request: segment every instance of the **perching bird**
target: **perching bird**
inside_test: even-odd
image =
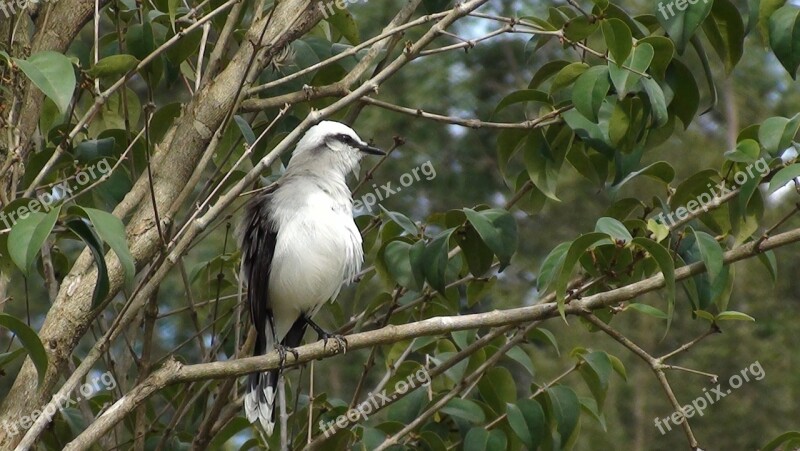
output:
[[[299,345],[308,324],[324,339],[331,337],[310,320],[323,304],[337,296],[342,285],[351,281],[359,271],[363,260],[362,239],[352,215],[353,201],[345,179],[348,173],[357,172],[359,161],[365,153],[380,155],[386,154],[361,140],[351,128],[338,122],[324,121],[308,130],[299,141],[284,173],[270,190],[261,192],[249,201],[239,232],[243,278],[246,283],[251,318],[257,331],[254,355],[262,355],[277,348],[283,353]],[[274,409],[279,370],[250,374],[244,400],[246,415],[251,424],[258,420],[266,432],[271,436],[275,422]]]

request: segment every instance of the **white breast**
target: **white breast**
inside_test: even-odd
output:
[[[294,321],[302,314],[312,316],[323,304],[337,295],[343,283],[352,279],[360,269],[363,257],[361,236],[352,218],[352,209],[348,191],[346,202],[336,201],[332,195],[314,186],[301,186],[286,196],[287,202],[276,202],[275,207],[279,226],[270,279],[270,303],[273,308],[276,336],[280,339],[286,334]]]

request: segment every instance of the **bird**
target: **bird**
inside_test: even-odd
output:
[[[247,300],[256,335],[253,356],[263,355],[277,349],[283,362],[287,351],[297,353],[292,349],[299,345],[308,325],[326,342],[330,338],[337,339],[343,347],[347,345],[342,337],[327,333],[311,319],[325,303],[336,298],[342,286],[353,281],[360,270],[363,260],[362,238],[353,218],[353,199],[346,182],[347,174],[358,172],[360,159],[366,154],[387,155],[384,151],[365,142],[347,125],[332,121],[323,121],[307,130],[297,144],[284,172],[277,181],[248,201],[238,231],[241,254],[241,277],[247,288]],[[246,416],[250,424],[258,421],[267,435],[272,435],[275,423],[275,400],[280,369],[264,372],[250,373],[245,389],[244,404]]]

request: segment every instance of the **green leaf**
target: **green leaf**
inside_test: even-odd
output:
[[[476,211],[465,207],[464,212],[468,220],[478,233],[485,243],[497,256],[500,263],[500,272],[509,265],[512,256],[516,250],[517,244],[517,227],[516,222],[510,213],[501,209],[493,209]]]
[[[690,125],[699,108],[700,96],[698,85],[692,72],[687,66],[677,59],[673,59],[666,72],[666,79],[667,83],[672,90],[674,94],[667,110],[678,117],[686,129]]]
[[[572,92],[572,101],[576,109],[587,118],[594,122],[598,120],[597,114],[604,99],[610,87],[609,72],[608,67],[604,66],[595,66],[588,69],[576,79]]]
[[[726,72],[730,73],[743,55],[743,45],[745,34],[745,30],[742,17],[735,5],[729,0],[714,0],[710,16],[703,23],[703,28],[707,38],[718,55],[725,65]]]
[[[718,321],[734,320],[741,321],[750,321],[755,322],[754,318],[744,313],[735,311],[725,311],[718,314],[715,319]]]
[[[568,387],[561,385],[546,388],[545,392],[548,400],[548,407],[555,422],[556,428],[562,439],[562,443],[565,443],[571,435],[578,423],[580,412],[580,404],[577,396],[573,390]]]
[[[575,108],[562,113],[562,117],[569,127],[571,129],[588,145],[610,158],[615,153],[616,149],[610,145],[603,131],[599,125],[589,120],[581,114]]]
[[[40,339],[36,332],[23,322],[14,317],[4,313],[0,313],[0,327],[4,327],[14,333],[19,339],[35,366],[38,376],[38,384],[42,383],[46,374],[48,363],[47,355]]]
[[[713,323],[715,320],[714,315],[706,311],[702,310],[695,310],[694,313],[697,317],[701,318]]]
[[[633,47],[632,34],[630,29],[621,19],[611,18],[602,21],[601,26],[606,44],[614,60],[618,66],[627,59]]]
[[[546,419],[544,411],[540,403],[534,400],[526,399],[522,399],[517,402],[517,406],[524,419],[531,441],[530,450],[535,450],[541,444],[546,432]]]
[[[561,69],[555,76],[550,87],[550,93],[551,95],[561,89],[565,88],[571,84],[590,67],[586,64],[581,62],[574,62]]]
[[[656,318],[661,319],[668,319],[668,315],[659,309],[646,304],[637,303],[633,303],[626,306],[624,310],[632,309]]]
[[[256,140],[255,134],[249,124],[244,118],[239,115],[234,115],[234,119],[244,138],[248,146],[252,146]]]
[[[650,66],[650,73],[651,73],[660,80],[664,79],[666,71],[673,59],[675,52],[675,44],[669,39],[662,36],[649,36],[638,41],[641,44],[646,43],[650,45],[654,48],[654,56]]]
[[[608,355],[611,362],[612,366],[614,370],[623,380],[627,381],[627,374],[624,365],[620,359],[613,355]]]
[[[674,270],[675,270],[674,262],[667,248],[652,240],[641,237],[636,237],[632,242],[635,246],[639,246],[650,254],[656,262],[663,275],[667,291],[668,311],[666,317],[667,321],[667,329],[669,329],[674,310],[676,291]]]
[[[93,140],[86,140],[80,143],[74,150],[75,159],[83,163],[90,163],[100,158],[113,156],[115,145],[115,139],[112,137]]]
[[[422,255],[423,269],[424,276],[432,287],[444,296],[446,285],[445,274],[447,267],[449,246],[448,242],[455,228],[451,228],[442,232],[432,239],[426,246]]]
[[[653,118],[657,127],[661,127],[667,124],[669,118],[664,93],[662,89],[656,81],[651,78],[642,78],[641,82],[645,91],[646,92]]]
[[[618,189],[631,180],[639,176],[644,176],[658,180],[666,184],[670,183],[674,179],[675,171],[670,164],[664,161],[658,161],[647,166],[637,171],[630,173],[623,179],[613,186]]]
[[[762,262],[769,272],[771,276],[772,282],[774,285],[777,281],[777,272],[778,270],[777,265],[777,261],[774,252],[771,250],[758,254],[758,259]]]
[[[758,138],[761,144],[770,155],[776,156],[789,147],[792,143],[800,125],[800,112],[790,119],[782,117],[772,117],[765,120],[758,129]]]
[[[463,251],[469,269],[472,274],[477,277],[483,276],[491,267],[494,260],[494,253],[485,243],[473,226],[467,224],[462,231],[457,232],[455,236],[456,242]]]
[[[545,258],[539,270],[539,273],[537,279],[537,289],[540,294],[545,293],[552,282],[557,278],[561,271],[567,253],[572,242],[565,242],[560,244],[549,253]]]
[[[538,102],[548,104],[552,104],[552,98],[547,94],[541,91],[533,89],[522,90],[516,91],[504,97],[494,110],[493,115],[498,113],[511,105],[526,102]]]
[[[528,88],[531,89],[535,89],[551,77],[572,63],[562,60],[557,60],[553,61],[546,62],[541,68],[539,68],[536,72],[529,83]]]
[[[506,408],[507,420],[512,430],[528,449],[533,449],[533,439],[523,414],[519,407],[515,404],[509,403]]]
[[[18,268],[27,276],[36,259],[36,256],[52,230],[58,218],[61,209],[60,205],[45,213],[31,212],[21,219],[12,227],[8,237],[8,249],[9,255]],[[36,211],[42,206],[38,201],[31,201],[29,205],[35,205]],[[26,211],[32,211],[29,207]]]
[[[586,364],[580,366],[579,370],[596,401],[599,408],[602,408],[607,392],[609,384],[609,380],[612,370],[612,365],[607,353],[600,351],[594,351],[581,357]]]
[[[797,446],[798,442],[800,442],[800,431],[790,431],[784,433],[773,439],[763,446],[759,448],[762,451],[774,451],[780,449],[790,449],[794,446]],[[783,446],[786,445],[790,445],[794,442],[793,446]]]
[[[618,97],[622,100],[628,93],[632,91],[642,77],[641,74],[646,72],[652,62],[654,55],[654,49],[649,43],[639,43],[632,51],[624,63],[624,67],[619,67],[615,64],[608,63],[610,77],[617,91]]]
[[[410,219],[406,216],[401,213],[397,212],[390,211],[385,208],[380,204],[379,207],[385,216],[389,219],[402,227],[405,232],[415,237],[419,232],[417,225]]]
[[[769,23],[769,40],[771,48],[780,62],[788,72],[792,79],[796,79],[797,70],[800,65],[800,9],[793,5],[787,4],[776,11],[770,16]]]
[[[412,245],[402,240],[395,240],[387,244],[383,253],[383,258],[387,269],[393,280],[401,286],[414,289],[417,285],[412,272],[410,256]]]
[[[140,61],[132,55],[122,54],[116,54],[101,59],[85,73],[90,77],[95,78],[115,76],[119,77],[127,73],[138,65]]]
[[[756,161],[760,154],[760,147],[758,142],[752,139],[745,139],[738,142],[735,149],[725,152],[724,155],[727,160],[735,162],[752,163]]]
[[[561,165],[564,161],[555,156],[550,144],[544,135],[542,129],[531,130],[524,144],[524,162],[529,178],[534,184],[546,197],[555,201],[559,201],[556,193]]]
[[[485,451],[490,450],[488,443],[491,434],[483,426],[478,426],[470,429],[464,437],[463,446],[463,451]]]
[[[516,399],[516,385],[514,379],[509,370],[501,366],[497,366],[489,368],[479,382],[478,387],[481,397],[485,403],[498,412],[502,412],[507,403],[512,402]]]
[[[181,3],[180,0],[168,0],[168,12],[170,20],[170,23],[174,32],[175,29],[175,23],[177,12],[177,10]]]
[[[358,26],[351,13],[345,8],[335,8],[335,13],[325,18],[339,33],[353,45],[358,45],[360,41]]]
[[[88,221],[80,216],[66,221],[65,224],[70,230],[83,240],[92,253],[98,272],[97,280],[94,288],[92,306],[97,306],[100,302],[109,292],[110,286],[107,268],[104,256],[102,244],[92,228],[88,226]]]
[[[798,177],[800,177],[800,163],[796,163],[779,170],[771,179],[766,194],[770,195],[787,184],[791,182]]]
[[[613,218],[607,217],[602,217],[596,222],[595,231],[607,234],[616,242],[622,242],[626,244],[632,241],[633,238],[625,226],[619,221]]]
[[[769,35],[770,19],[773,14],[776,11],[786,3],[786,0],[760,0],[754,9],[757,9],[757,24],[762,41],[762,43],[766,46],[770,39]],[[754,14],[751,11],[751,18]],[[749,23],[747,27],[751,27]]]
[[[565,319],[564,307],[566,296],[566,291],[570,276],[573,268],[583,254],[589,249],[598,243],[607,244],[611,244],[608,234],[603,232],[595,232],[582,235],[572,242],[564,259],[563,265],[559,275],[555,289],[558,302],[559,314]]]
[[[125,283],[127,287],[132,288],[135,274],[135,263],[128,247],[125,228],[121,220],[112,214],[104,211],[85,207],[80,208],[86,213],[94,228],[101,239],[108,244],[117,256],[125,272]]]
[[[33,54],[25,60],[12,58],[14,62],[41,91],[54,102],[62,114],[67,111],[76,86],[76,79],[72,64],[69,58],[62,54],[54,51],[44,51]]]
[[[506,354],[507,357],[515,361],[521,365],[531,376],[535,376],[535,370],[533,362],[530,356],[523,348],[519,346],[515,346],[509,350]]]
[[[710,1],[680,2],[670,2],[660,1],[655,3],[655,14],[659,22],[672,40],[674,41],[679,54],[683,54],[686,45],[697,29],[703,22],[710,13],[714,2]],[[677,3],[682,3],[683,8],[678,8]]]
[[[723,267],[723,251],[719,243],[710,235],[704,232],[693,231],[697,241],[697,245],[708,273],[710,282],[713,283],[716,277],[721,274]]]
[[[474,424],[478,424],[485,421],[485,416],[483,411],[479,405],[472,401],[456,397],[447,402],[447,404],[441,410],[442,413],[464,419]]]
[[[566,22],[562,27],[565,38],[573,42],[584,40],[596,31],[599,26],[599,24],[596,18],[580,15]]]
[[[504,450],[508,449],[508,440],[505,433],[502,429],[493,429],[489,431],[489,435],[488,439],[486,443],[487,447],[485,448],[488,450]]]

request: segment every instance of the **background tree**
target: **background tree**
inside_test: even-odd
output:
[[[798,362],[793,243],[800,239],[792,182],[800,173],[793,142],[800,124],[796,83],[799,7],[780,1],[633,2],[405,1],[331,4],[305,0],[184,2],[155,0],[150,2],[61,0],[0,9],[0,150],[0,265],[0,448],[107,449],[303,447],[524,449],[593,448],[793,448],[800,439],[793,420]],[[361,278],[319,315],[322,323],[349,335],[347,355],[316,342],[303,347],[287,376],[289,417],[271,439],[262,436],[242,417],[240,375],[277,366],[277,355],[247,359],[253,339],[238,293],[239,257],[231,231],[246,198],[276,178],[298,136],[323,117],[346,122],[393,153],[373,167],[364,168],[353,198],[367,204],[390,184],[396,193],[358,212],[368,258]],[[751,380],[662,435],[657,424],[720,384],[723,390],[746,369]],[[338,417],[372,399],[382,404],[325,434]],[[42,412],[51,400],[74,400],[50,421]],[[417,374],[431,376],[429,387],[401,390]],[[706,211],[689,203],[711,195]],[[385,390],[390,404],[373,396]],[[656,220],[673,213],[678,222]]]

